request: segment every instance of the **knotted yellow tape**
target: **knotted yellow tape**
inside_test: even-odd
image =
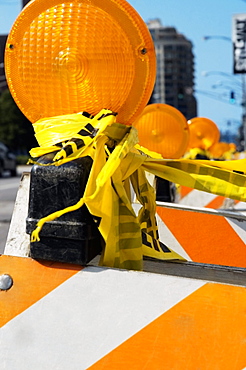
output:
[[[142,270],[143,255],[161,259],[184,259],[162,243],[160,243],[155,215],[156,210],[154,190],[147,181],[145,175],[146,171],[175,183],[239,200],[246,201],[246,177],[244,171],[246,160],[220,162],[183,159],[177,160],[162,159],[159,154],[151,152],[137,144],[138,140],[137,132],[135,128],[116,123],[116,114],[109,110],[103,110],[94,117],[77,114],[51,118],[36,122],[34,127],[40,148],[35,148],[30,151],[31,156],[36,158],[43,154],[55,151],[57,152],[51,165],[59,165],[77,158],[89,155],[94,160],[83,196],[77,204],[54,213],[40,220],[32,234],[31,241],[38,241],[40,232],[44,223],[55,219],[63,214],[77,209],[85,204],[92,215],[101,220],[98,227],[101,234],[105,241],[105,247],[101,257],[100,264],[106,266]],[[129,190],[131,184],[142,207],[137,216],[133,210]]]

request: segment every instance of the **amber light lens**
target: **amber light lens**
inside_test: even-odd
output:
[[[212,157],[215,158],[221,158],[225,152],[233,151],[233,146],[232,148],[231,144],[224,142],[217,142],[209,148],[209,151]]]
[[[150,150],[161,154],[163,158],[175,159],[182,157],[186,150],[189,140],[189,133],[187,121],[181,112],[172,106],[165,104],[152,104],[145,107],[145,108],[138,120],[133,125],[138,129],[139,143],[140,145],[145,147]]]
[[[220,138],[220,132],[216,124],[211,120],[207,118],[201,117],[195,117],[188,121],[189,128],[190,134],[190,138],[188,146],[188,149],[196,148],[205,149],[205,150],[209,148],[214,144],[218,142]]]
[[[101,109],[105,108],[118,112],[118,123],[131,124],[142,111],[148,102],[154,86],[156,71],[156,63],[154,45],[147,27],[142,19],[134,9],[124,0],[76,0],[72,1],[44,0],[34,0],[27,4],[15,21],[8,38],[5,53],[5,68],[9,89],[18,106],[31,122],[35,122],[41,118],[86,111],[92,114],[98,113]]]

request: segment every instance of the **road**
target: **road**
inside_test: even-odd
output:
[[[31,166],[18,166],[18,171],[17,169],[18,175],[15,177],[10,177],[7,171],[1,179],[0,177],[0,254],[3,253],[7,238],[7,236],[16,198],[21,176],[24,171],[30,171]]]

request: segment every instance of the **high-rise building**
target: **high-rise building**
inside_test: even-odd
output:
[[[7,88],[7,84],[5,75],[4,66],[4,54],[7,37],[7,35],[0,35],[0,93],[6,89]]]
[[[22,0],[22,7],[23,7],[31,0]]]
[[[6,42],[8,35],[0,35],[0,95],[7,87],[7,83],[4,68],[4,57]],[[31,0],[22,0],[22,9],[27,3]]]
[[[183,113],[187,120],[197,116],[197,107],[196,100],[194,96],[194,56],[192,50],[193,45],[190,41],[186,39],[184,35],[178,33],[174,27],[164,27],[159,19],[154,19],[146,23],[152,36],[155,45],[157,61],[157,75],[154,90],[149,103],[163,103],[168,104],[176,108]]]

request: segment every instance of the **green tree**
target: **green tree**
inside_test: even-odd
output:
[[[17,106],[8,89],[6,89],[0,96],[0,140],[7,145],[10,149],[16,153],[26,153],[33,147],[38,146],[36,139],[34,135],[34,131],[31,123],[25,116]]]

